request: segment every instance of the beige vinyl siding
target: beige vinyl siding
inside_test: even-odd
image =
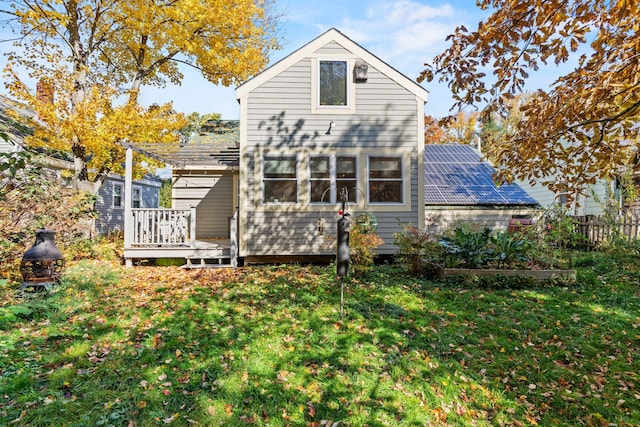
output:
[[[246,253],[242,256],[301,255],[319,255],[332,254],[335,250],[332,245],[335,240],[339,205],[332,205],[321,212],[314,211],[306,212],[268,211],[253,209],[251,213],[247,215],[247,222],[245,239]],[[376,232],[386,243],[378,249],[378,253],[383,254],[395,253],[396,248],[391,244],[394,232],[399,231],[399,223],[418,224],[418,210],[406,211],[380,211],[378,207],[369,205],[365,207],[347,206],[354,219],[359,214],[365,212],[373,213],[378,221],[378,228]],[[412,207],[418,204],[416,162],[413,158],[411,168],[411,186],[410,197]],[[317,226],[317,222],[320,217],[324,220],[324,234],[320,235]]]
[[[224,237],[229,237],[229,219],[233,214],[233,180],[231,172],[202,172],[192,171],[185,174],[174,176],[172,206],[176,209],[188,209],[196,206],[196,228],[197,238]]]
[[[418,185],[418,168],[424,166],[416,159],[420,150],[424,100],[374,66],[376,62],[369,58],[363,58],[368,64],[368,79],[364,82],[354,82],[352,78],[353,65],[358,58],[337,43],[331,42],[313,52],[308,52],[251,88],[241,99],[243,114],[240,200],[240,255],[246,257],[280,255],[325,255],[333,253],[339,205],[313,205],[307,203],[309,185],[305,162],[309,155],[325,154],[357,157],[358,169],[359,201],[366,197],[368,178],[366,170],[368,156],[402,157],[404,164],[403,177],[405,184],[403,205],[386,204],[365,206],[364,201],[347,208],[354,216],[365,211],[374,214],[378,220],[377,234],[386,242],[378,251],[383,254],[394,253],[396,248],[390,243],[401,222],[417,225],[425,205],[420,206],[418,192],[424,185]],[[266,205],[261,202],[261,159],[266,155],[298,155],[299,203],[283,205]],[[349,109],[340,111],[340,107],[321,107],[312,105],[317,87],[313,77],[319,58],[326,60],[348,60],[350,83],[354,90]],[[320,235],[318,228],[318,218],[324,219],[324,234]],[[329,135],[325,135],[331,121],[335,122]]]

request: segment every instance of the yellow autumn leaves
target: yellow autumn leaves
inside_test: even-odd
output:
[[[54,2],[46,0],[22,0],[14,3],[12,10],[19,23],[17,49],[8,62],[5,72],[5,83],[12,96],[26,103],[34,112],[33,120],[28,125],[35,131],[28,141],[29,145],[70,153],[74,156],[76,179],[100,183],[108,172],[122,172],[123,150],[117,143],[121,141],[165,143],[178,140],[178,132],[186,123],[186,117],[172,110],[171,104],[142,108],[137,100],[141,88],[148,85],[163,86],[168,82],[179,84],[183,78],[179,65],[184,64],[200,71],[206,79],[215,84],[229,85],[241,82],[262,70],[266,65],[268,52],[278,46],[275,36],[275,19],[270,1],[238,0],[182,0],[169,2],[62,0]],[[52,97],[38,97],[32,85],[33,80],[44,83]],[[147,166],[152,168],[156,164],[147,159]]]

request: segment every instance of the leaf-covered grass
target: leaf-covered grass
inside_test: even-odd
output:
[[[340,320],[340,289],[331,266],[269,266],[224,270],[185,271],[175,267],[139,267],[126,270],[105,262],[81,262],[69,267],[58,290],[47,298],[16,299],[6,282],[1,287],[5,309],[18,306],[0,325],[0,424],[27,426],[137,425],[314,426],[340,426],[477,425],[551,425],[632,426],[640,424],[640,294],[640,270],[633,259],[619,261],[597,253],[578,256],[579,278],[575,285],[537,286],[514,289],[476,289],[408,277],[395,267],[379,266],[364,278],[346,283],[344,315]]]

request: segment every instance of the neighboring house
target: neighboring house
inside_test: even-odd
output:
[[[98,214],[96,221],[96,229],[101,234],[120,233],[124,232],[125,183],[125,178],[117,174],[109,174],[98,193],[98,198],[96,202],[96,210]],[[132,195],[131,200],[132,208],[157,208],[159,204],[160,187],[162,186],[162,182],[158,177],[152,176],[149,176],[135,181],[132,188]]]
[[[138,257],[183,257],[207,262],[211,259],[230,259],[233,266],[237,255],[247,262],[333,256],[341,194],[345,194],[347,210],[354,218],[363,213],[374,214],[378,223],[377,233],[386,243],[377,250],[381,254],[393,254],[397,249],[392,245],[393,233],[400,230],[401,223],[424,224],[424,105],[429,94],[425,89],[335,29],[331,29],[237,88],[236,93],[241,109],[238,144],[227,141],[216,143],[190,141],[178,147],[153,147],[149,144],[124,144],[128,149],[128,171],[131,167],[131,150],[141,151],[173,165],[173,220],[157,219],[150,229],[140,230],[141,212],[131,211],[129,233],[125,233],[125,257],[129,262]],[[167,216],[167,212],[149,212],[148,215]],[[226,129],[220,135],[233,133]]]
[[[607,204],[612,196],[616,204],[620,204],[620,192],[615,181],[598,180],[595,184],[589,186],[583,194],[579,195],[569,204],[567,194],[559,193],[555,193],[547,187],[540,183],[533,185],[526,181],[518,181],[518,184],[530,194],[539,201],[542,208],[547,209],[555,205],[567,206],[570,215],[580,216],[589,215],[600,215],[604,213]]]
[[[34,114],[20,104],[4,96],[0,95],[0,133],[4,134],[8,137],[8,141],[0,137],[0,152],[5,153],[19,151],[23,149],[23,138],[30,133],[30,129],[29,129],[8,115],[6,111],[12,110],[17,111],[22,117]]]
[[[124,230],[124,177],[117,174],[110,174],[105,181],[104,185],[100,188],[96,205],[98,216],[96,223],[97,232],[103,234]],[[0,137],[0,152],[15,152],[25,150],[24,137],[31,133],[31,129],[10,117],[5,111],[10,110],[16,111],[22,117],[33,117],[34,113],[25,106],[6,97],[0,95],[0,131],[8,135],[9,142]],[[159,204],[159,196],[161,181],[155,177],[145,177],[144,179],[136,180],[133,186],[132,203],[133,207],[148,208],[157,208]],[[46,166],[46,173],[48,178],[69,185],[68,178],[64,178],[64,172],[73,171],[73,161],[47,156],[45,160]]]
[[[441,233],[458,223],[463,223],[478,227],[486,227],[498,230],[507,228],[511,219],[524,216],[535,217],[540,211],[537,201],[516,184],[508,184],[496,185],[493,180],[494,168],[489,162],[483,161],[478,151],[470,145],[446,144],[427,144],[425,148],[425,214],[433,232]]]

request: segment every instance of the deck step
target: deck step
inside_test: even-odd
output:
[[[220,258],[216,259],[208,258],[186,258],[186,264],[181,267],[187,269],[210,268],[232,268],[233,266],[228,258]]]

